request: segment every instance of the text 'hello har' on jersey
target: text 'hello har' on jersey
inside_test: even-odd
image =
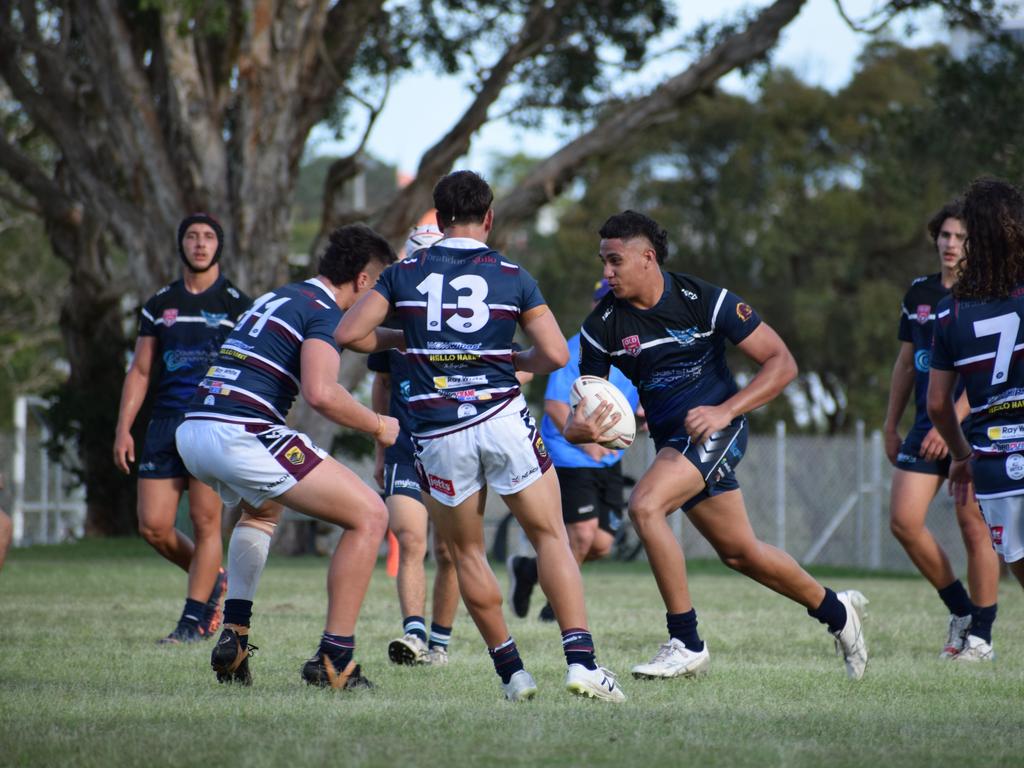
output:
[[[237,326],[221,347],[218,357],[196,389],[186,416],[208,416],[231,422],[261,424],[283,424],[300,390],[302,343],[309,339],[319,339],[339,350],[333,336],[342,314],[331,292],[316,277],[302,282],[290,284],[260,296],[239,320]]]
[[[637,387],[655,445],[680,431],[688,411],[695,406],[720,404],[739,391],[725,359],[725,339],[739,345],[762,321],[752,308],[732,292],[686,274],[662,272],[664,289],[661,299],[650,309],[641,309],[608,293],[585,320],[581,333],[580,374],[607,377],[610,365],[618,367]]]
[[[965,424],[968,438],[977,453],[977,459],[974,463],[974,480],[977,497],[983,499],[1024,494],[1024,348],[1024,285],[1006,299],[987,301],[944,299],[938,306],[931,367],[938,370],[957,371],[965,383],[971,415]]]
[[[396,442],[385,450],[385,463],[413,464],[414,460],[414,451],[410,434],[412,420],[409,412],[408,401],[411,394],[411,380],[410,367],[403,354],[396,350],[386,350],[372,353],[367,357],[367,366],[369,370],[379,374],[388,374],[390,382],[389,403],[388,414],[397,419],[401,428]]]
[[[156,337],[156,367],[153,372],[156,383],[152,416],[158,418],[182,414],[190,401],[197,385],[216,356],[221,344],[234,327],[237,319],[251,305],[251,300],[222,275],[207,289],[196,295],[188,291],[182,279],[165,286],[147,301],[141,310],[138,335]]]
[[[911,441],[919,447],[920,441],[932,427],[927,411],[927,392],[936,313],[936,309],[941,300],[949,295],[949,289],[942,284],[941,273],[915,278],[903,299],[898,329],[898,340],[912,344],[915,378],[915,420],[909,437],[918,437]]]
[[[492,416],[520,393],[512,363],[512,342],[521,313],[545,303],[534,279],[524,270],[484,244],[468,238],[450,238],[386,268],[375,288],[392,305],[406,338],[406,358],[410,366],[411,393],[408,400],[414,436],[433,437],[476,424]]]

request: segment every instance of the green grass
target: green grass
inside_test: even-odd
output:
[[[945,632],[945,613],[924,580],[830,571],[825,580],[836,588],[858,587],[871,599],[867,629],[872,661],[861,684],[848,683],[825,631],[798,607],[716,564],[692,564],[692,589],[713,658],[712,674],[698,681],[639,682],[628,677],[628,667],[650,656],[665,634],[663,609],[646,564],[596,563],[584,567],[590,617],[601,663],[620,673],[629,701],[620,706],[574,699],[560,689],[564,670],[557,627],[512,618],[511,629],[540,688],[539,699],[519,706],[503,702],[483,643],[463,610],[457,619],[448,668],[395,668],[386,661],[386,645],[401,629],[394,584],[381,569],[375,576],[359,623],[357,658],[379,689],[371,693],[340,694],[307,688],[298,671],[317,643],[325,609],[325,559],[272,557],[258,594],[253,639],[262,651],[252,662],[253,689],[218,687],[208,666],[209,646],[161,648],[153,642],[170,629],[180,609],[184,578],[139,542],[91,542],[86,544],[15,551],[0,577],[0,765],[153,766],[395,765],[836,766],[1001,766],[1021,763],[1024,739],[1024,594],[1014,582],[1002,583],[996,633],[997,663],[963,667],[935,659]]]

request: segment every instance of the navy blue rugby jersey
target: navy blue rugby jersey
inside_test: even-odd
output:
[[[234,327],[237,319],[251,305],[251,300],[222,275],[208,289],[198,294],[189,293],[182,278],[164,287],[148,300],[141,310],[138,335],[156,337],[156,369],[152,373],[156,383],[152,417],[157,418],[179,415],[185,410],[195,391],[196,386],[215,357],[220,346]]]
[[[988,302],[946,298],[938,306],[931,368],[957,371],[966,385],[971,414],[965,425],[967,436],[975,450],[974,479],[978,499],[995,498],[1024,494],[1024,360],[1020,359],[1024,351],[1024,285],[1007,298]]]
[[[546,304],[535,281],[526,271],[483,243],[467,238],[450,238],[386,268],[375,287],[393,306],[406,338],[406,359],[411,367],[409,405],[413,436],[433,437],[476,424],[495,414],[521,392],[512,364],[512,341],[522,312]]]
[[[915,373],[914,401],[915,405],[915,420],[909,438],[913,438],[911,447],[919,447],[924,436],[932,427],[927,411],[927,392],[936,308],[940,301],[949,295],[949,290],[941,283],[941,274],[916,277],[905,295],[902,304],[898,330],[898,340],[912,344]]]
[[[581,331],[580,374],[607,377],[612,363],[636,385],[656,445],[681,432],[688,409],[702,405],[719,405],[737,392],[738,388],[725,361],[725,339],[737,345],[759,326],[762,320],[753,309],[732,292],[686,274],[662,272],[665,288],[659,303],[649,309],[641,309],[608,293],[585,320]]]
[[[302,282],[290,284],[260,296],[239,320],[235,329],[221,347],[219,355],[195,390],[186,417],[209,416],[242,423],[283,424],[300,390],[302,342],[308,339],[320,339],[339,350],[333,336],[342,314],[331,292],[316,277]]]
[[[401,428],[396,442],[385,449],[385,463],[390,464],[397,463],[410,464],[414,463],[414,451],[409,431],[411,420],[408,405],[408,401],[411,394],[411,376],[409,367],[403,354],[395,349],[371,353],[368,357],[367,363],[369,370],[380,373],[388,374],[390,378],[389,414],[398,420]]]

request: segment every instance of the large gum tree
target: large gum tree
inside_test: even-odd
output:
[[[413,67],[464,75],[473,99],[420,162],[416,179],[375,210],[356,212],[397,244],[428,203],[433,182],[463,156],[486,121],[502,114],[528,121],[553,113],[580,125],[575,139],[535,166],[497,203],[498,226],[522,225],[564,190],[591,159],[613,153],[622,142],[671,117],[728,73],[764,60],[807,0],[779,0],[684,38],[666,0],[295,0],[231,0],[219,4],[191,0],[0,0],[0,167],[9,177],[0,187],[7,201],[41,218],[53,251],[71,270],[68,285],[53,286],[53,299],[61,303],[60,327],[71,369],[57,412],[76,428],[88,503],[87,529],[94,534],[125,534],[135,530],[134,484],[114,473],[110,448],[130,331],[126,332],[125,312],[178,272],[173,246],[176,224],[190,210],[214,211],[225,225],[231,277],[254,295],[286,279],[290,204],[303,151],[312,128],[325,121],[341,127],[361,115],[359,150],[335,164],[325,181],[322,232],[353,216],[339,205],[338,190],[359,170],[362,148],[394,80]],[[992,14],[992,0],[890,0],[872,22],[931,5],[941,6],[950,18],[976,21]],[[642,88],[625,90],[620,86],[652,56],[679,47],[680,70]]]

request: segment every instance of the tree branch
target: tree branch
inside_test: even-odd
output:
[[[667,115],[679,110],[688,100],[711,87],[725,74],[764,55],[776,43],[781,32],[798,14],[807,0],[778,0],[761,12],[742,32],[730,37],[709,51],[686,70],[664,82],[648,95],[625,103],[611,111],[590,130],[536,166],[520,184],[496,205],[496,223],[502,227],[513,226],[529,219],[542,206],[558,195],[590,159],[607,155]]]

